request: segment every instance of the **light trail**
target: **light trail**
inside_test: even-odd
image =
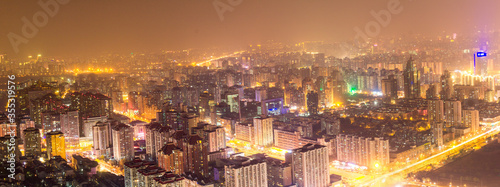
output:
[[[404,171],[411,168],[435,158],[447,153],[451,151],[459,148],[464,145],[484,136],[485,136],[495,131],[496,131],[500,130],[500,126],[498,126],[488,131],[478,135],[472,138],[457,145],[447,149],[435,155],[429,157],[400,169],[397,170],[383,175],[366,184],[363,184],[363,186],[372,184],[373,183],[381,179],[383,179],[388,178],[388,177]]]
[[[239,52],[235,52],[232,54],[219,57],[210,59],[202,62],[196,63],[197,66],[201,66],[212,61],[221,59],[233,56],[244,52],[246,51],[237,51]]]

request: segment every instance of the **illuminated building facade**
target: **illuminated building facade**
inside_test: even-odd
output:
[[[318,145],[308,144],[300,148],[292,150],[292,166],[293,184],[303,187],[325,187],[329,186],[330,182],[329,167],[329,160],[328,151],[326,146]]]
[[[478,110],[470,109],[464,109],[462,112],[463,126],[467,128],[470,128],[470,130],[472,133],[476,133],[480,130],[479,121],[479,112]]]
[[[458,127],[461,125],[462,121],[462,106],[460,101],[452,100],[447,100],[449,101],[444,101],[445,121],[445,127],[447,128],[451,128]]]
[[[123,159],[128,160],[132,160],[134,157],[135,152],[134,148],[133,137],[134,132],[132,128],[122,123],[112,127],[113,149],[113,155],[115,160],[121,160]]]
[[[405,98],[410,99],[420,98],[420,73],[412,58],[410,57],[411,58],[407,61],[406,66],[403,73],[404,79],[404,88]]]
[[[158,164],[159,166],[167,171],[173,172],[175,174],[180,174],[184,173],[184,169],[185,165],[184,160],[183,150],[178,147],[173,143],[168,143],[159,149],[157,159],[158,157]]]
[[[99,122],[93,127],[93,152],[96,157],[105,156],[111,156],[111,142],[110,138],[111,128],[109,123],[105,123]]]
[[[443,136],[444,112],[444,104],[443,100],[433,99],[429,100],[428,101],[428,122],[430,123],[431,127],[432,136],[431,143],[439,147],[443,145]]]
[[[361,166],[365,166],[369,168],[377,168],[385,166],[390,163],[389,154],[389,140],[381,138],[369,138],[346,135],[337,135],[337,159],[342,162],[348,162],[356,164]]]
[[[66,159],[66,151],[65,138],[63,133],[59,131],[53,131],[46,134],[47,150],[47,154],[49,158],[51,158],[55,156],[59,156],[64,159]]]
[[[273,118],[265,117],[258,117],[253,119],[254,133],[255,137],[254,144],[262,146],[271,146],[273,143],[273,128],[272,121],[273,123]]]
[[[267,165],[265,159],[246,157],[237,156],[225,161],[224,169],[225,173],[225,187],[261,187],[268,186],[268,180]]]
[[[23,131],[24,137],[24,142],[25,156],[39,156],[41,153],[41,137],[40,130],[35,128],[28,128]]]

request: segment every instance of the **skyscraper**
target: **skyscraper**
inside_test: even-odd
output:
[[[382,82],[382,91],[384,98],[385,101],[395,101],[398,97],[397,93],[398,89],[397,80],[394,75],[389,75],[387,79],[383,79]]]
[[[63,133],[59,131],[53,131],[46,134],[47,150],[47,154],[49,158],[51,158],[55,156],[59,156],[63,158],[64,159],[66,159],[66,151],[65,138]]]
[[[292,167],[293,183],[301,187],[325,187],[329,186],[330,181],[329,174],[329,160],[328,151],[326,146],[318,145],[308,144],[303,147],[292,151]]]
[[[443,100],[449,100],[453,99],[454,92],[453,81],[451,74],[448,70],[445,70],[443,75],[441,77],[441,87],[440,98]]]
[[[420,98],[420,73],[411,56],[410,58],[407,62],[405,69],[403,73],[404,77],[404,90],[405,98],[410,99]]]

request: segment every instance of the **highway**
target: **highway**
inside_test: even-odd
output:
[[[429,164],[437,162],[446,159],[446,155],[453,152],[475,143],[477,143],[473,141],[483,138],[496,134],[500,132],[500,126],[495,125],[493,128],[464,141],[456,145],[446,149],[431,156],[423,159],[419,161],[408,165],[404,167],[378,176],[373,178],[373,179],[361,184],[361,186],[386,186],[383,184],[390,180],[394,182],[399,182],[394,180],[394,178],[390,179],[389,177],[394,177],[402,179],[406,177],[407,173],[413,172]]]
[[[237,51],[239,52],[234,52],[233,54],[221,56],[219,57],[212,58],[208,60],[202,62],[196,63],[195,62],[196,66],[202,66],[206,64],[206,63],[210,63],[212,61],[221,59],[231,57],[235,55],[240,54],[246,51]]]

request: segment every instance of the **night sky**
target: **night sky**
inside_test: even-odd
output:
[[[109,0],[105,1],[97,0],[71,1],[61,7],[54,17],[49,17],[48,22],[34,37],[28,39],[28,44],[19,44],[19,52],[15,53],[7,35],[11,32],[22,36],[21,28],[23,24],[21,18],[26,16],[30,21],[36,12],[44,10],[34,1],[12,1],[3,0],[0,6],[0,53],[5,53],[11,56],[24,56],[41,53],[47,56],[70,55],[93,55],[111,52],[116,53],[143,52],[157,52],[161,50],[176,50],[203,47],[239,47],[268,40],[287,42],[313,41],[317,40],[330,41],[353,40],[355,33],[353,27],[363,28],[367,23],[374,20],[369,11],[387,10],[387,6],[390,0],[241,0],[242,2],[233,6],[226,0],[217,0],[222,4],[230,7],[234,10],[223,13],[224,20],[220,19],[213,4],[215,0]],[[475,1],[471,0],[400,0],[403,11],[396,15],[392,15],[392,19],[388,26],[381,29],[380,36],[398,33],[410,33],[435,34],[443,31],[460,33],[475,31],[474,26],[496,29],[495,23],[500,15],[500,1],[496,0]]]

